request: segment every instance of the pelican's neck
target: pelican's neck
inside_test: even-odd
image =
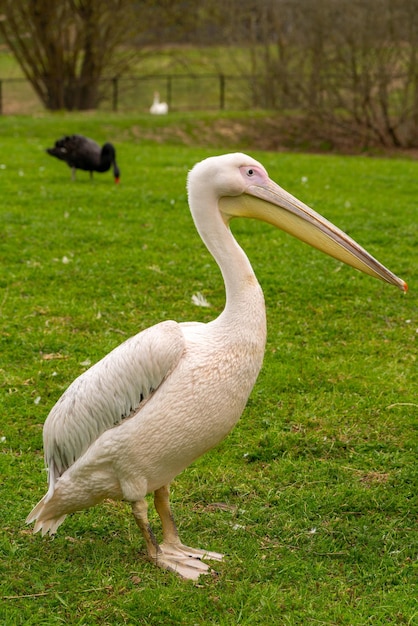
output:
[[[265,310],[263,294],[247,255],[239,245],[232,234],[228,225],[224,222],[218,209],[198,212],[193,212],[193,198],[191,198],[191,208],[197,229],[204,243],[220,268],[224,280],[226,295],[226,306],[220,318],[224,321],[228,320],[243,326],[255,327],[265,329]]]
[[[220,268],[225,283],[226,299],[226,306],[241,307],[247,306],[254,301],[261,301],[264,308],[264,300],[261,289],[253,269],[247,256],[234,237],[231,232],[229,226],[222,223],[223,229],[222,238],[216,240],[216,247],[208,247],[215,260]]]

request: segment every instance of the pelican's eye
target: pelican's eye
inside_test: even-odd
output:
[[[255,165],[251,166],[247,165],[248,166],[242,166],[239,168],[242,176],[247,182],[247,184],[260,184],[260,185],[264,183],[267,176],[265,172],[259,167]],[[251,179],[251,183],[248,183],[248,179]]]

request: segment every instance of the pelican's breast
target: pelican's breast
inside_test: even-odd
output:
[[[178,436],[183,449],[189,447],[195,458],[221,441],[233,427],[241,415],[261,368],[264,351],[264,343],[263,334],[248,341],[244,341],[234,333],[219,332],[213,323],[206,325],[186,325],[182,329],[186,337],[186,351],[178,367],[167,382],[166,396],[170,398],[170,393],[177,395],[176,404],[178,409],[170,426],[173,436]],[[183,390],[179,394],[180,384]]]
[[[186,338],[186,349],[177,367],[137,414],[119,426],[104,433],[91,448],[90,453],[95,457],[104,455],[107,461],[112,458],[116,474],[137,483],[140,478],[146,481],[148,493],[168,483],[193,461],[220,442],[229,433],[240,417],[253,387],[262,364],[264,348],[264,341],[248,342],[237,341],[233,335],[221,334],[209,324],[186,324],[181,326]]]

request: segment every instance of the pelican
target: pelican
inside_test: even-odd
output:
[[[189,172],[187,185],[190,210],[200,236],[220,268],[225,283],[226,305],[219,317],[208,323],[164,321],[141,332],[120,345],[76,379],[53,407],[46,420],[43,432],[45,459],[48,470],[49,489],[27,518],[28,523],[35,522],[34,531],[53,534],[68,514],[96,505],[105,498],[122,499],[130,503],[134,517],[145,542],[148,559],[160,567],[175,572],[184,578],[194,580],[211,570],[203,559],[222,560],[223,554],[187,547],[181,543],[169,504],[169,486],[173,479],[196,459],[220,442],[234,426],[242,413],[262,365],[266,336],[266,316],[263,294],[248,258],[231,233],[229,223],[233,217],[255,218],[270,223],[351,266],[406,291],[406,283],[382,265],[346,234],[272,181],[261,164],[249,156],[239,153],[207,158]],[[146,495],[154,493],[155,507],[161,521],[163,542],[159,544],[148,522]]]
[[[154,115],[164,115],[168,113],[168,104],[165,102],[160,102],[160,97],[158,92],[154,92],[154,98],[153,103],[150,108],[150,113]]]

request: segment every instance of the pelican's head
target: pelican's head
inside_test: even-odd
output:
[[[192,191],[198,195],[208,193],[209,186],[216,199],[221,216],[226,224],[234,217],[255,218],[269,223],[287,232],[301,240],[337,259],[363,272],[397,286],[403,291],[407,291],[407,284],[387,269],[351,238],[319,214],[290,194],[269,178],[267,171],[260,163],[245,154],[236,153],[209,158],[197,164],[190,172],[188,182],[189,196]]]

